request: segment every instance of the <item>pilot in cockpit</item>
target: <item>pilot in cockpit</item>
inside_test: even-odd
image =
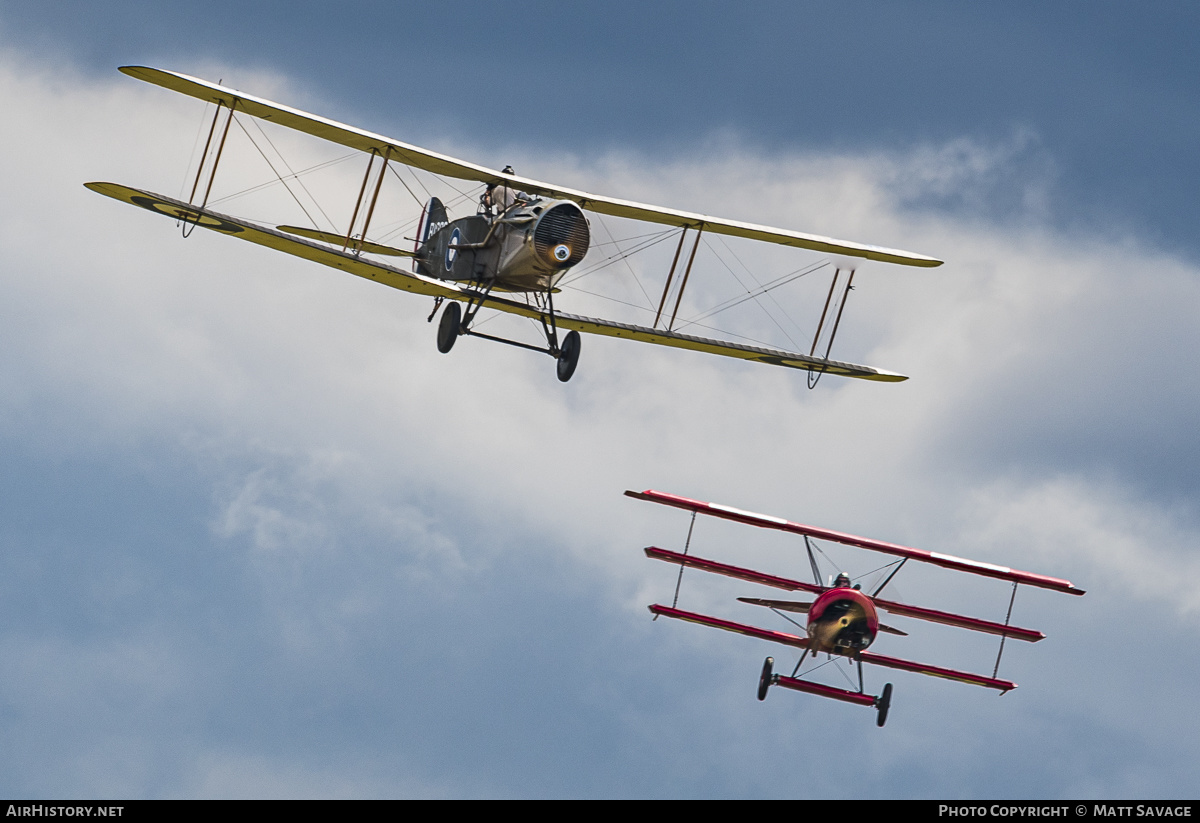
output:
[[[489,184],[481,198],[481,203],[485,210],[492,214],[492,209],[498,214],[503,214],[520,199],[524,199],[511,186],[496,182]],[[500,173],[513,176],[514,172],[511,166],[506,166]]]

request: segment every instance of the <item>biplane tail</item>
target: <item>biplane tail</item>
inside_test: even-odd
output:
[[[422,263],[422,253],[425,249],[427,242],[442,228],[449,224],[448,216],[445,206],[439,198],[431,197],[423,211],[414,252],[416,260],[415,271],[426,276],[430,276],[431,272],[424,270]]]
[[[423,245],[442,228],[448,224],[448,215],[444,204],[436,197],[431,197],[424,210],[421,231],[419,235],[419,244]]]

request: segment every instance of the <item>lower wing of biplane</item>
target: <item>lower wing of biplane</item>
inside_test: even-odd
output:
[[[1006,638],[1036,642],[1046,637],[1041,631],[1011,625],[1010,620],[1017,587],[1022,584],[1079,595],[1085,592],[1073,586],[1070,581],[836,532],[712,503],[649,490],[642,492],[626,491],[628,496],[687,510],[702,515],[803,535],[814,578],[813,584],[695,556],[656,547],[645,548],[646,557],[680,566],[680,583],[684,567],[788,591],[804,592],[818,597],[811,602],[737,598],[743,602],[768,608],[796,625],[784,612],[808,614],[807,636],[802,636],[657,604],[648,607],[655,617],[670,617],[803,650],[791,677],[773,673],[774,659],[766,659],[759,681],[758,696],[761,701],[773,685],[875,708],[879,727],[886,721],[892,693],[890,682],[879,695],[868,695],[863,688],[862,664],[954,680],[1006,692],[1016,688],[1015,683],[997,677]],[[1005,623],[885,600],[878,596],[909,559],[1012,582],[1013,590]],[[905,636],[906,633],[878,623],[879,611],[1001,637],[994,673],[990,676],[912,661],[866,651],[878,631]],[[822,583],[810,537],[901,557],[884,581],[868,594],[841,573],[831,586]],[[853,691],[796,677],[806,658],[822,653],[843,657],[858,667],[859,690]],[[675,604],[680,593],[676,583]]]
[[[676,332],[551,311],[536,304],[488,293],[464,284],[431,278],[364,257],[349,250],[336,248],[323,233],[312,232],[310,236],[327,242],[311,242],[298,236],[297,230],[290,227],[286,232],[258,225],[243,219],[192,206],[169,197],[113,183],[93,182],[85,185],[92,191],[169,217],[341,270],[404,291],[465,303],[534,319],[546,324],[553,322],[561,329],[633,340],[822,373],[879,381],[899,381],[907,378],[893,372],[796,353],[704,338]]]

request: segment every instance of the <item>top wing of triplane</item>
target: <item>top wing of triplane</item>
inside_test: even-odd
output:
[[[597,213],[773,243],[833,254],[917,267],[941,266],[942,260],[915,253],[655,206],[593,194],[508,174],[454,158],[246,94],[240,91],[178,73],[141,66],[126,66],[119,69],[127,75],[208,102],[219,104],[348,147],[377,154],[404,164],[443,176],[509,186],[536,195],[573,200],[586,209]]]
[[[455,300],[477,300],[489,308],[550,323],[550,313],[536,305],[480,291],[451,281],[442,281],[406,271],[332,246],[303,239],[292,233],[257,225],[246,220],[195,207],[165,196],[113,183],[93,182],[85,185],[97,193],[179,220],[185,220],[205,228],[347,272],[403,291]],[[902,375],[870,367],[813,357],[803,354],[716,340],[600,319],[555,312],[553,320],[560,329],[628,339],[817,372],[877,381],[892,382],[908,379]],[[333,236],[313,231],[317,239],[332,240]]]
[[[773,529],[816,538],[932,564],[955,570],[1082,596],[1086,591],[1073,586],[1070,581],[992,564],[857,536],[789,521],[783,518],[751,512],[720,504],[704,502],[653,490],[640,491],[625,491],[628,496],[754,526]]]

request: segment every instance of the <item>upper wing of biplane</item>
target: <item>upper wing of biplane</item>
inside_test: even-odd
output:
[[[751,512],[719,504],[704,502],[652,490],[642,492],[626,491],[627,496],[671,506],[741,523],[799,534],[924,562],[955,570],[1078,595],[1085,594],[1084,590],[1074,587],[1070,581],[992,564],[894,544],[788,521],[782,518]]]
[[[140,66],[126,66],[119,70],[132,77],[209,102],[215,103],[333,142],[444,176],[512,187],[532,194],[573,200],[585,209],[603,214],[739,237],[835,254],[918,267],[936,267],[943,261],[914,253],[655,206],[593,194],[508,174],[444,155],[243,93],[236,90],[178,73]]]
[[[455,300],[477,300],[489,308],[550,323],[551,319],[547,311],[535,305],[481,292],[454,282],[438,280],[402,270],[331,246],[300,239],[289,226],[288,233],[257,225],[246,220],[195,207],[165,196],[112,183],[94,182],[85,185],[95,192],[180,220],[357,275],[403,291]],[[905,376],[893,372],[796,353],[703,338],[666,330],[649,328],[600,319],[555,312],[553,321],[562,329],[635,340],[671,347],[707,352],[724,356],[849,377],[888,382],[906,380]]]

